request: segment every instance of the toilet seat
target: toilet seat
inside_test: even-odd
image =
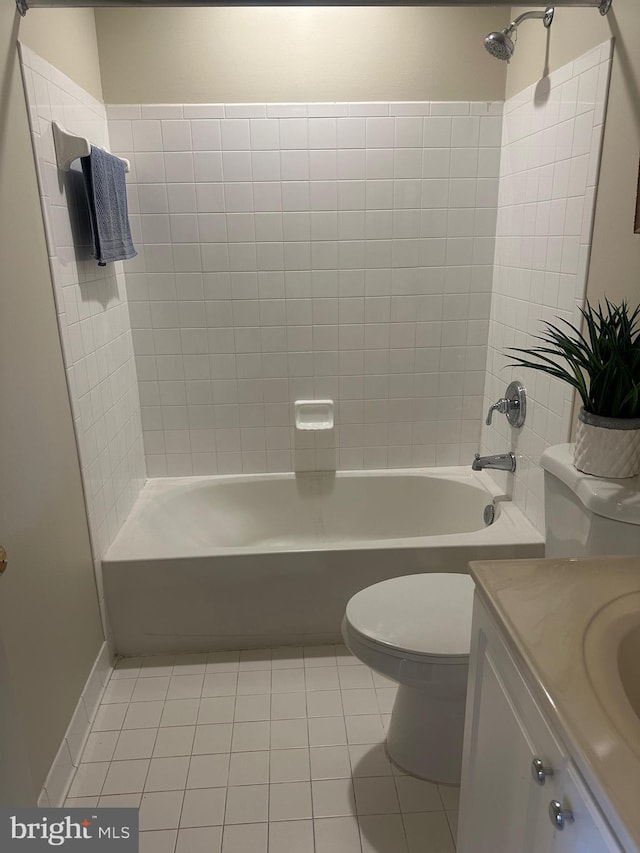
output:
[[[384,652],[395,657],[427,663],[446,664],[466,664],[469,658],[474,584],[469,575],[448,573],[428,573],[394,578],[371,586],[354,595],[348,603],[345,616],[346,626],[359,640],[373,651]]]

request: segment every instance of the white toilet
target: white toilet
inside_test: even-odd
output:
[[[460,779],[467,675],[469,657],[474,583],[467,574],[431,573],[394,578],[371,586],[354,595],[347,604],[342,630],[345,643],[354,655],[374,670],[399,683],[387,739],[387,750],[390,757],[400,768],[418,777],[444,783],[458,784]]]

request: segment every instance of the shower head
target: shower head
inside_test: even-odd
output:
[[[485,48],[491,55],[500,60],[504,60],[508,61],[512,58],[515,47],[514,43],[508,35],[508,29],[502,31],[489,33],[485,38],[484,42]]]
[[[513,55],[515,48],[515,40],[511,37],[515,33],[517,39],[517,28],[523,21],[531,19],[542,19],[544,26],[548,29],[551,25],[554,15],[554,7],[550,6],[543,11],[533,11],[524,13],[516,18],[509,26],[498,32],[489,33],[484,40],[485,49],[493,56],[500,60],[510,61]]]

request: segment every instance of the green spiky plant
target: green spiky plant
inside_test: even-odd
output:
[[[535,337],[542,345],[523,348],[508,347],[509,351],[521,354],[510,365],[538,370],[564,381],[574,387],[580,396],[585,411],[595,415],[613,418],[640,418],[640,305],[630,313],[627,302],[615,305],[606,300],[606,307],[593,307],[587,302],[586,309],[580,309],[584,322],[584,333],[570,322],[560,319],[561,326],[546,322],[543,333]]]

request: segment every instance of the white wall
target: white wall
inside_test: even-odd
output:
[[[515,476],[495,475],[534,524],[544,530],[543,477],[538,458],[547,446],[569,440],[572,420],[572,388],[537,371],[509,367],[508,346],[533,346],[534,336],[542,332],[542,321],[566,320],[580,326],[579,308],[584,302],[611,52],[610,41],[552,73],[545,86],[531,86],[505,103],[494,277],[484,406],[485,410],[505,392],[506,385],[514,378],[522,380],[528,392],[527,424],[520,430],[511,429],[503,416],[495,412],[492,426],[482,427],[483,452],[503,453],[513,448],[518,454],[518,466]]]
[[[104,95],[106,103],[216,103],[253,102],[407,100],[502,100],[507,66],[490,58],[482,46],[483,34],[506,24],[509,9],[429,8],[395,6],[278,8],[255,6],[248,8],[208,8],[96,9],[96,16]]]
[[[78,162],[66,174],[57,169],[51,122],[56,120],[71,132],[89,138],[94,144],[110,149],[105,106],[26,46],[22,46],[22,59],[39,182],[58,319],[81,466],[100,606],[104,609],[100,559],[119,530],[139,492],[145,476],[138,392],[122,265],[121,261],[101,268],[89,253],[90,240],[84,183]],[[108,625],[103,611],[103,626],[108,633]]]
[[[490,298],[502,104],[459,101],[441,102],[221,106],[109,106],[111,138],[118,152],[132,159],[132,225],[141,247],[140,258],[126,264],[149,474],[163,475],[443,465],[469,461],[478,444]],[[293,430],[293,400],[329,397],[337,402],[336,430],[317,434]]]
[[[0,625],[16,712],[23,730],[33,793],[22,805],[34,805],[103,639],[100,623],[77,454],[60,347],[35,170],[16,45],[21,21],[13,3],[0,4],[0,254],[2,261],[2,286],[0,290],[0,393],[2,401],[0,445],[2,544],[9,554],[9,567],[0,580]],[[10,733],[3,728],[0,734],[1,752]]]

